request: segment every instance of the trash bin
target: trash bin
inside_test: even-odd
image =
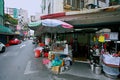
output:
[[[37,50],[36,48],[35,53],[35,57],[38,58],[39,58],[41,54],[40,55],[40,50]]]
[[[100,65],[95,65],[95,74],[101,74],[101,70],[102,70]]]

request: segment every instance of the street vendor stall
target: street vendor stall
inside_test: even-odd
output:
[[[69,68],[72,63],[72,52],[71,47],[65,42],[67,41],[63,42],[65,41],[57,41],[51,45],[51,48],[48,54],[48,58],[45,58],[48,60],[43,59],[45,60],[42,62],[46,63],[45,61],[47,61],[47,67],[50,69],[51,69],[51,71],[57,74],[64,71],[69,69]]]
[[[116,43],[118,40],[118,32],[100,32],[102,33],[98,33],[95,35],[93,41],[94,39],[94,45],[92,46],[90,50],[91,54],[91,68],[93,71],[92,67],[95,65],[95,71],[97,71],[96,68],[97,66],[96,65],[99,65],[99,68],[101,68],[105,74],[110,76],[114,78],[118,76],[120,73],[119,68],[120,70],[120,57],[116,56],[112,56],[116,53],[117,53],[117,50],[119,50],[117,46],[117,43]]]
[[[120,57],[116,57],[113,55],[108,54],[103,54],[102,57],[101,61],[102,59],[102,64],[103,70],[108,77],[117,78],[117,77],[120,73],[119,68],[120,70]]]

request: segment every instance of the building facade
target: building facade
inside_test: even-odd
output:
[[[0,0],[0,42],[4,43],[5,45],[7,43],[8,39],[8,34],[11,34],[12,33],[11,29],[7,28],[9,27],[4,26],[4,0]]]
[[[27,11],[23,9],[11,8],[5,8],[5,14],[8,14],[12,16],[13,18],[18,19],[18,26],[22,27],[21,28],[21,29],[25,27],[24,26],[28,23],[28,12]]]
[[[14,18],[18,20],[18,25],[14,25],[15,27],[14,31],[15,29],[15,34],[20,34],[18,35],[25,36],[23,35],[27,36],[26,33],[28,32],[24,29],[26,28],[29,21],[28,17],[28,13],[27,10],[22,9],[20,8],[21,9],[13,8],[7,8],[9,7],[5,8],[5,14],[8,14]],[[9,25],[9,27],[14,27],[10,25]],[[24,32],[24,30],[25,30],[25,31]],[[25,33],[25,34],[24,35],[24,33]]]
[[[4,18],[4,0],[0,0],[0,25],[3,25],[4,23],[3,16]]]
[[[120,0],[42,0],[41,5],[41,10],[43,15],[51,14],[56,13],[62,12],[75,11],[82,11],[87,9],[102,8],[103,8],[115,5],[119,5],[120,4]]]
[[[58,13],[57,11],[53,13],[50,11],[49,10],[56,8],[56,9],[59,7],[55,6],[54,7],[55,3],[53,4],[54,8],[52,8],[49,4],[45,4],[43,3],[47,0],[43,0],[42,11],[43,9],[43,16],[41,16],[41,19],[53,18],[65,21],[73,25],[75,30],[74,35],[72,32],[69,36],[69,34],[65,34],[67,35],[66,37],[67,39],[65,40],[70,41],[74,39],[74,38],[78,38],[79,44],[80,42],[80,47],[79,49],[82,57],[87,57],[89,51],[86,51],[89,49],[86,49],[90,43],[92,36],[98,30],[101,30],[103,28],[108,28],[112,31],[110,32],[120,32],[120,20],[119,16],[120,10],[119,12],[120,6],[120,1],[118,0],[61,0],[64,2],[61,4],[60,5],[59,0],[57,0],[57,1],[62,8],[60,12],[66,12],[65,13],[65,15],[63,15],[60,17],[58,17],[60,14],[56,14]],[[94,33],[93,34],[89,34],[92,33]],[[57,15],[57,17],[55,16],[56,15]],[[79,31],[76,30],[78,29]],[[49,1],[50,4],[50,0]],[[53,1],[55,0],[51,0]],[[63,4],[63,8],[62,6]],[[45,11],[47,12],[44,12]]]
[[[18,19],[18,24],[21,28],[21,29],[25,28],[23,27],[26,26],[28,22],[28,12],[26,10],[22,9],[18,9],[19,13],[17,14],[19,14]]]
[[[41,7],[42,11],[41,9],[42,13],[43,14],[45,15],[54,13],[59,12],[63,12],[63,0],[42,0],[41,3]],[[58,6],[58,4],[59,4],[59,5]]]

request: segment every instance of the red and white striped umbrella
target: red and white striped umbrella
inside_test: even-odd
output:
[[[45,19],[41,21],[43,26],[52,27],[58,27],[59,26],[65,28],[73,28],[73,26],[67,23],[60,20],[54,19]]]
[[[69,32],[73,31],[73,26],[72,25],[67,23],[60,20],[54,19],[45,19],[41,21],[41,25],[43,25],[39,28],[39,32],[40,31],[44,33],[46,32],[47,34],[47,32],[50,33],[62,33]]]

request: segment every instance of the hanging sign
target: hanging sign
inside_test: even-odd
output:
[[[118,33],[116,32],[111,32],[110,34],[110,38],[108,39],[113,40],[118,40]]]
[[[105,42],[105,37],[102,35],[100,35],[99,38],[99,42]]]
[[[109,40],[110,37],[109,33],[104,33],[105,40]]]
[[[94,43],[96,41],[96,37],[94,37],[93,39]]]

